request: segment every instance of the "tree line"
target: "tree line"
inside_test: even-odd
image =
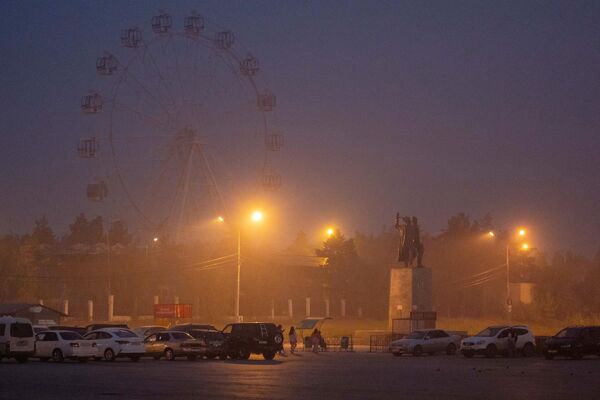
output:
[[[45,217],[38,219],[30,232],[22,235],[6,234],[0,237],[0,302],[45,300],[57,306],[61,299],[71,299],[71,312],[83,314],[86,300],[95,299],[101,312],[109,288],[119,299],[117,312],[150,314],[153,294],[169,299],[177,296],[203,310],[210,319],[232,314],[235,279],[235,259],[236,243],[233,237],[224,237],[216,242],[190,245],[177,245],[166,240],[156,244],[136,241],[124,221],[113,221],[108,228],[101,217],[89,218],[79,213],[64,236],[58,237]],[[338,230],[320,245],[312,243],[301,231],[292,243],[270,243],[263,248],[243,248],[244,260],[242,299],[248,313],[268,315],[274,298],[281,300],[296,294],[300,296],[304,287],[312,287],[313,298],[344,299],[361,308],[366,318],[387,319],[387,310],[390,268],[398,265],[398,232],[392,226],[375,235],[356,232],[350,238]],[[448,317],[481,317],[502,315],[506,306],[506,241],[490,239],[486,234],[494,228],[490,215],[474,220],[462,212],[449,218],[445,230],[434,235],[423,233],[422,238],[426,250],[423,264],[433,270],[434,288],[434,306],[440,315]],[[510,281],[514,283],[531,283],[534,287],[532,304],[514,304],[515,317],[558,319],[576,315],[599,316],[600,310],[600,252],[592,259],[566,251],[548,255],[539,250],[521,252],[516,249],[510,255],[511,270]],[[283,270],[289,266],[281,261],[281,254],[323,257],[323,266],[297,266],[294,272]],[[286,306],[279,303],[277,313],[285,312]],[[272,248],[283,249],[275,254]]]

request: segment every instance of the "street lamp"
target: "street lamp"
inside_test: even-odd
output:
[[[237,262],[236,285],[235,308],[235,316],[237,321],[240,321],[240,293],[241,271],[241,224],[236,224],[237,232]],[[250,220],[254,223],[258,223],[262,221],[264,217],[263,211],[256,210],[250,214]],[[220,216],[217,218],[219,222],[225,222],[224,217]]]
[[[335,232],[333,228],[327,228],[326,233],[328,237],[329,237],[333,236]]]
[[[509,240],[507,240],[506,245],[506,292],[507,314],[507,319],[510,324],[511,319],[512,307],[512,302],[510,290],[510,247],[513,243]],[[524,237],[526,234],[526,230],[520,227],[517,231],[517,235],[520,237]],[[529,249],[529,244],[524,243],[520,245],[520,249],[525,251]],[[489,237],[493,238],[496,234],[492,231],[488,232]]]

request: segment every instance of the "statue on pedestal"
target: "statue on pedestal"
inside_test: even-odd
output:
[[[399,245],[398,262],[404,262],[405,267],[412,267],[416,258],[416,267],[423,267],[422,260],[424,253],[424,247],[420,239],[420,231],[417,218],[414,216],[411,218],[407,216],[401,218],[399,213],[397,213],[395,226],[399,233]]]

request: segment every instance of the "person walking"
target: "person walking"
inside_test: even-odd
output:
[[[281,334],[282,341],[281,346],[281,350],[279,350],[279,355],[282,356],[286,356],[284,348],[284,345],[283,340],[285,331],[284,330],[281,324],[279,325],[277,325],[277,329]]]
[[[292,355],[293,353],[294,355],[297,344],[297,335],[294,326],[291,326],[289,332],[289,339],[290,345],[291,351]]]
[[[318,329],[315,328],[312,333],[311,338],[311,342],[313,347],[313,351],[314,353],[318,353],[319,349],[320,339],[320,337]]]

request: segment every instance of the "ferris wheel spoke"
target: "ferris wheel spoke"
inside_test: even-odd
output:
[[[117,102],[115,101],[114,103],[118,108],[128,112],[129,113],[133,115],[135,115],[147,121],[151,121],[157,125],[162,126],[166,125],[165,121],[163,121],[155,117],[144,112],[138,110],[123,103]]]
[[[143,92],[147,94],[149,99],[151,99],[160,107],[165,110],[168,110],[167,106],[163,103],[162,99],[158,95],[154,93],[143,84],[140,79],[128,69],[124,72],[125,76],[123,82],[127,84],[130,82],[130,78],[134,82],[141,88]]]
[[[159,91],[160,89],[161,83],[166,92],[166,95],[170,97],[171,104],[176,107],[177,103],[170,90],[163,73],[158,65],[154,56],[149,46],[145,43],[144,48],[145,52],[150,60],[151,63],[154,67],[158,76],[159,80]]]

